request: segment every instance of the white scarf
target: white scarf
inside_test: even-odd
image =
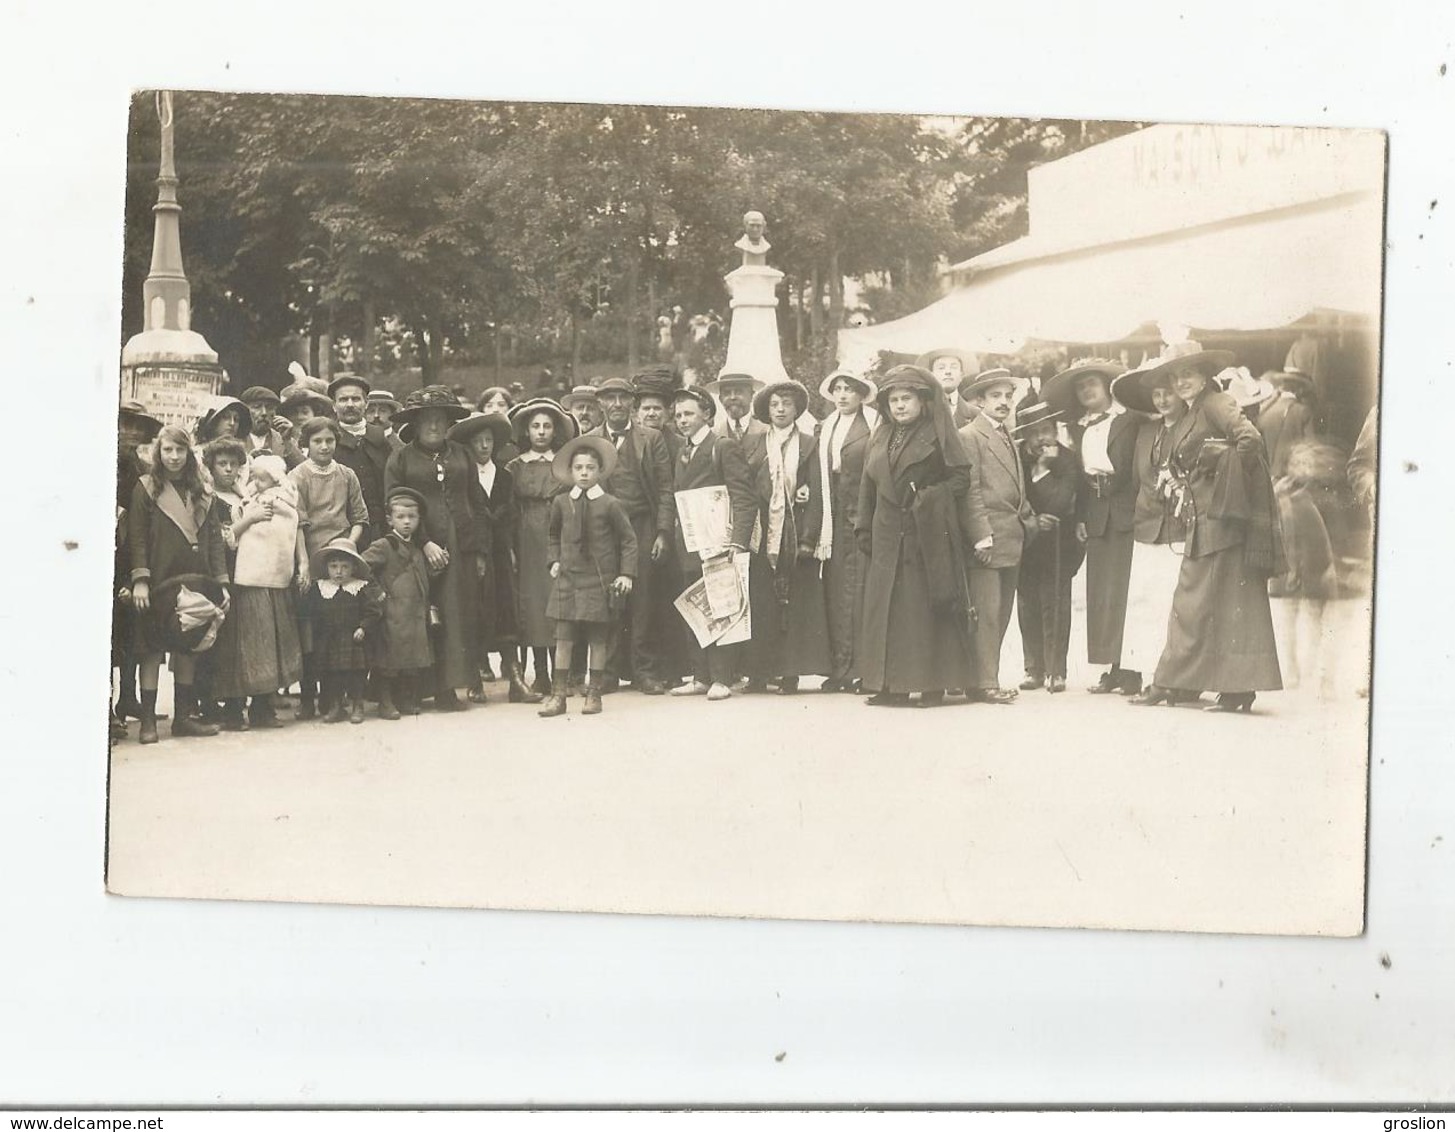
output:
[[[351,424],[340,421],[338,423],[340,428],[352,436],[360,438],[364,437],[366,433],[367,425],[365,421],[361,420],[356,424]]]
[[[767,462],[772,484],[768,516],[767,549],[770,566],[776,568],[786,519],[790,512],[796,490],[801,434],[796,425],[792,424],[785,428],[772,427],[766,443]],[[790,556],[796,553],[796,548],[787,548]]]
[[[826,426],[830,433],[829,443],[820,443],[819,455],[822,489],[822,522],[814,557],[820,561],[827,561],[833,554],[833,492],[830,472],[841,470],[842,450],[856,415],[862,415],[869,432],[873,432],[878,423],[879,415],[875,407],[865,404],[853,415],[846,417],[837,413],[829,419]]]

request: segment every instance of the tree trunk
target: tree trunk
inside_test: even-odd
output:
[[[628,290],[627,313],[627,359],[629,372],[635,372],[639,366],[639,356],[638,333],[641,321],[641,315],[639,303],[639,266],[637,256],[633,255],[629,258],[627,286]]]
[[[325,328],[319,348],[319,366],[314,374],[327,382],[332,379],[333,373],[333,364],[332,351],[336,336],[336,306],[331,302],[325,307]]]
[[[376,315],[373,297],[365,297],[362,301],[362,315],[363,321],[361,339],[361,351],[359,361],[359,372],[366,377],[372,372],[376,332]]]
[[[431,344],[432,333],[427,323],[421,321],[415,328],[415,348],[421,371],[420,387],[434,383],[433,378],[434,371]]]
[[[803,310],[805,298],[803,284],[800,280],[795,287],[790,284],[790,294],[794,296],[793,304],[795,327],[795,350],[802,351],[804,344],[804,325]]]
[[[494,381],[497,386],[504,384],[503,373],[504,360],[503,343],[504,327],[498,325],[494,328],[493,335],[495,370]]]
[[[830,294],[829,328],[835,332],[844,325],[844,298],[843,279],[839,267],[839,253],[836,247],[830,250],[828,270]]]
[[[571,310],[569,323],[570,331],[572,378],[572,384],[575,383],[575,375],[581,364],[583,341],[584,336],[580,329],[577,311]]]
[[[810,338],[815,342],[819,340],[822,330],[822,286],[819,266],[815,266],[812,271],[811,284],[811,293],[809,310],[810,322]]]

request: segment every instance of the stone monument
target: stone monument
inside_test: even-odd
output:
[[[785,274],[766,264],[766,256],[771,247],[765,236],[766,223],[761,211],[748,211],[743,218],[744,233],[734,246],[743,253],[743,264],[724,277],[730,296],[731,320],[726,358],[720,374],[735,373],[747,374],[768,384],[789,379],[782,360],[777,321],[777,289]]]
[[[151,265],[144,286],[144,329],[126,342],[121,359],[123,399],[136,399],[163,422],[190,428],[212,397],[219,393],[227,377],[205,337],[191,328],[190,285],[184,273],[181,251],[180,218],[174,157],[172,94],[165,90],[157,95],[157,111],[161,127],[161,152]]]

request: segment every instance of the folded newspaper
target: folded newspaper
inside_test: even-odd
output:
[[[732,556],[731,564],[725,557],[704,564],[705,577],[694,581],[673,603],[693,633],[700,648],[712,644],[731,644],[751,639],[751,610],[748,594],[748,576],[750,556],[747,552],[738,552]],[[715,613],[713,596],[715,592],[723,608],[732,610],[725,615]],[[728,595],[730,590],[736,591],[735,598]],[[714,579],[710,587],[706,576]]]

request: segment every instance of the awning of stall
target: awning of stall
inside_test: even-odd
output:
[[[911,355],[947,345],[979,353],[1013,353],[1028,343],[1109,343],[1123,340],[1150,322],[1229,332],[1291,327],[1322,311],[1373,325],[1379,314],[1382,243],[1382,161],[1346,161],[1351,140],[1344,132],[1316,131],[1295,146],[1285,138],[1256,182],[1244,168],[1218,171],[1222,195],[1199,184],[1152,184],[1142,199],[1086,193],[1103,178],[1096,166],[1135,166],[1142,180],[1174,143],[1191,145],[1168,131],[1185,129],[1230,166],[1239,145],[1256,155],[1263,138],[1208,134],[1212,128],[1157,127],[1096,149],[1116,150],[1097,157],[1093,149],[1033,171],[1030,201],[1032,234],[954,267],[958,286],[940,300],[898,321],[839,331],[839,360],[846,365],[868,364],[882,351]],[[1365,154],[1383,139],[1353,134]],[[1289,153],[1303,160],[1291,170]]]

